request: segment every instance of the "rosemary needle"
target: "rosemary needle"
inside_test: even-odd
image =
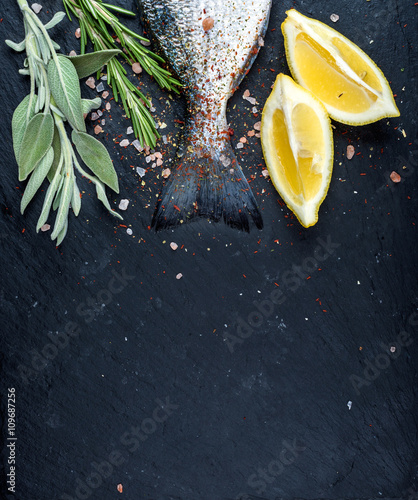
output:
[[[173,77],[170,72],[162,67],[164,60],[141,43],[149,44],[149,40],[134,32],[122,24],[112,11],[131,16],[135,15],[132,11],[97,0],[62,0],[70,20],[70,12],[78,19],[80,27],[81,54],[84,54],[88,40],[93,43],[94,51],[117,48],[117,41],[123,49],[121,55],[128,63],[138,62],[147,73],[154,78],[161,88],[177,92],[180,82]],[[131,119],[135,136],[139,139],[142,147],[147,146],[152,147],[156,146],[156,140],[160,137],[153,118],[148,109],[152,105],[149,101],[135,85],[127,78],[127,71],[116,57],[107,62],[107,81],[113,90],[115,101],[121,100],[127,116]],[[111,29],[114,36],[108,30]]]

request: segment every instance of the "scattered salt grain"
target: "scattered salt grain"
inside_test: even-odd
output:
[[[106,103],[105,108],[107,111],[110,111],[111,107],[111,105],[108,101],[108,103]]]
[[[171,242],[170,245],[171,249],[175,251],[176,249],[177,251],[178,245],[178,244],[174,242]]]
[[[50,225],[49,224],[45,224],[41,227],[41,231],[44,232],[48,231],[50,229]]]
[[[102,81],[107,81],[107,75],[103,75],[101,78]]]
[[[75,32],[75,36],[78,40],[81,36],[81,32],[80,28],[77,28]]]
[[[142,45],[147,47],[151,45],[151,42],[150,41],[140,40],[140,42]]]
[[[244,98],[249,102],[251,103],[249,104],[255,105],[256,103],[256,99],[253,97],[248,97]]]
[[[109,96],[109,91],[104,91],[102,94],[102,98],[105,99]]]
[[[104,126],[106,121],[104,120],[106,119],[102,119],[101,121],[101,125],[103,125]]]
[[[142,72],[142,68],[139,62],[134,62],[136,63],[132,64],[132,69],[134,73],[138,74]]]
[[[143,148],[140,143],[138,139],[135,139],[131,144],[140,152],[144,151],[143,150]]]
[[[261,134],[260,133],[256,133],[255,136],[257,138],[261,138]]]
[[[126,147],[130,144],[128,139],[124,139],[119,143],[120,147]]]
[[[86,85],[90,87],[91,89],[95,89],[95,79],[93,77],[89,77],[86,81]]]
[[[167,168],[162,171],[162,175],[164,178],[168,178],[170,176],[171,172],[172,171],[168,168]]]
[[[126,135],[129,135],[133,133],[133,129],[130,125],[127,129],[126,133],[128,134]]]
[[[141,167],[137,167],[136,170],[138,174],[139,174],[141,178],[145,175],[146,171],[145,169]]]
[[[97,125],[94,127],[94,131],[96,135],[97,135],[102,132],[103,132],[103,128],[99,125]]]
[[[96,112],[92,112],[91,115],[91,117],[90,117],[92,121],[94,121],[98,119],[99,117],[99,116]]]
[[[336,22],[339,20],[339,15],[338,15],[334,13],[330,15],[330,20],[335,23]]]
[[[69,56],[76,56],[77,54],[75,50],[71,50],[69,53]]]
[[[269,173],[267,169],[263,169],[265,170],[262,170],[262,174],[264,177],[268,177],[269,175]]]
[[[104,90],[104,86],[103,82],[100,82],[96,87],[96,91],[99,92],[103,92]]]
[[[253,107],[252,109],[252,113],[255,114],[259,113],[258,112],[258,108],[257,107]]]
[[[351,160],[353,158],[355,151],[355,150],[354,146],[350,145],[348,145],[346,155],[348,160]]]
[[[122,199],[119,204],[118,208],[121,210],[127,210],[129,204],[129,200],[127,199]]]
[[[397,183],[401,182],[401,177],[397,172],[393,171],[392,172],[390,175],[390,180],[391,178],[392,182]]]
[[[133,233],[132,229],[131,228],[127,228],[126,232],[127,232],[128,235],[132,235]]]
[[[241,143],[247,143],[247,139],[245,137],[241,137],[240,140]]]
[[[103,114],[104,113],[100,110],[97,110],[97,113],[100,118]]]
[[[264,46],[264,39],[262,37],[258,37],[258,44],[260,47]]]
[[[165,135],[162,136],[163,142],[165,144],[169,143],[168,142],[167,136]]]
[[[348,409],[351,410],[352,406],[352,401],[348,401],[347,404]]]
[[[239,142],[236,147],[238,149],[240,149],[244,147],[244,144],[241,142]]]
[[[396,347],[395,346],[391,346],[390,348],[390,352],[394,353],[396,351]]]
[[[124,492],[123,491],[123,486],[121,483],[117,485],[117,491],[120,493]]]
[[[176,276],[176,280],[177,278],[178,280],[182,278],[183,277],[182,273],[178,273]]]
[[[253,137],[255,135],[255,131],[253,130],[250,130],[250,132],[249,130],[247,134],[249,137]]]
[[[157,167],[158,166],[162,166],[163,162],[162,159],[158,158],[156,162]]]
[[[262,130],[261,129],[261,121],[257,122],[254,125],[254,129],[258,131]]]
[[[247,91],[246,89],[243,95],[243,98],[246,98],[250,96],[250,92],[247,88]]]
[[[225,167],[228,167],[231,163],[231,159],[222,154],[220,157],[220,160]]]
[[[41,5],[37,3],[33,3],[31,6],[32,10],[37,14],[42,10],[42,5]]]

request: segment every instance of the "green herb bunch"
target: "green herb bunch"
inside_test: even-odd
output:
[[[117,47],[116,38],[123,49],[122,55],[129,63],[138,62],[147,73],[152,76],[161,87],[176,92],[180,82],[172,77],[171,73],[160,65],[165,61],[139,42],[150,44],[148,40],[124,26],[111,11],[133,16],[134,12],[96,0],[62,0],[70,18],[70,11],[76,16],[80,26],[81,54],[84,54],[88,40],[92,42],[95,50],[111,49]],[[112,88],[115,100],[120,96],[127,116],[132,120],[134,133],[139,140],[142,146],[147,145],[153,148],[160,136],[156,128],[154,120],[148,109],[152,105],[143,94],[127,77],[127,72],[118,59],[114,58],[107,63],[107,82]],[[112,31],[114,36],[109,32],[109,27]]]
[[[116,54],[119,50],[109,50],[72,57],[56,54],[59,47],[50,37],[47,31],[62,20],[66,13],[58,12],[45,26],[29,7],[26,0],[16,0],[24,17],[25,39],[18,44],[6,39],[6,43],[17,52],[27,51],[23,69],[19,70],[21,74],[30,76],[30,92],[17,107],[12,118],[13,147],[18,166],[20,181],[28,180],[21,202],[22,214],[46,178],[50,181],[45,197],[41,213],[36,228],[37,232],[46,222],[52,209],[57,211],[51,238],[56,240],[57,246],[62,242],[67,232],[70,206],[77,217],[81,207],[81,198],[75,174],[75,170],[95,184],[98,199],[103,203],[112,215],[121,218],[110,206],[105,191],[105,184],[118,193],[119,189],[117,176],[106,148],[96,139],[86,133],[84,114],[99,107],[101,103],[100,98],[89,100],[81,98],[79,79],[96,72]],[[85,171],[82,167],[71,143],[73,143],[81,159],[94,175]],[[72,126],[71,141],[64,124],[65,120]]]

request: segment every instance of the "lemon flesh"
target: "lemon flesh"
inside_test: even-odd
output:
[[[288,207],[294,212],[301,224],[305,227],[313,226],[317,221],[319,208],[327,193],[332,173],[333,157],[333,141],[330,120],[327,111],[320,101],[308,91],[297,84],[289,77],[283,74],[278,74],[273,89],[263,109],[261,125],[261,139],[264,156],[271,180]]]
[[[292,9],[287,12],[287,17],[281,26],[285,41],[286,55],[293,77],[299,84],[308,89],[323,102],[332,118],[340,122],[353,125],[362,125],[373,122],[385,117],[392,117],[401,115],[395,103],[389,84],[381,71],[371,59],[358,47],[348,39],[335,30],[316,20],[309,18]]]

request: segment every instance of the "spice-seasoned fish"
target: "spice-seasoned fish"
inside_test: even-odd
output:
[[[146,23],[159,44],[164,56],[184,86],[184,92],[188,105],[188,112],[184,132],[179,147],[177,161],[159,199],[152,223],[157,229],[169,227],[197,216],[217,221],[222,218],[231,226],[249,231],[248,211],[257,227],[262,228],[262,218],[253,195],[231,147],[226,118],[227,101],[248,71],[257,54],[267,27],[272,0],[138,0]]]

